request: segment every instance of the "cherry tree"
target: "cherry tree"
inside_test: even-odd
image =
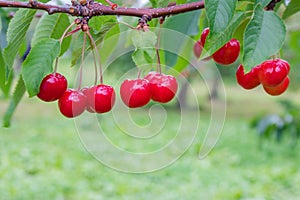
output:
[[[150,0],[148,7],[138,8],[126,6],[122,1],[115,2],[99,0],[73,0],[68,4],[51,4],[46,0],[39,1],[31,0],[27,2],[0,0],[1,24],[0,31],[6,35],[6,40],[1,40],[0,59],[0,87],[3,95],[11,100],[4,117],[4,126],[9,126],[11,117],[26,91],[30,97],[38,96],[43,101],[58,101],[61,113],[67,117],[75,117],[85,110],[98,113],[109,112],[113,107],[116,95],[112,87],[104,83],[101,63],[108,58],[117,45],[112,43],[107,46],[103,47],[109,38],[116,36],[122,32],[121,27],[132,31],[132,44],[134,48],[132,59],[138,68],[145,63],[149,64],[151,72],[145,77],[139,77],[133,83],[124,81],[121,97],[125,104],[130,107],[136,107],[143,106],[152,100],[162,103],[170,101],[176,93],[177,89],[176,74],[169,75],[169,69],[161,68],[162,61],[168,62],[169,68],[179,73],[188,66],[188,62],[182,58],[171,55],[159,47],[164,28],[180,32],[194,39],[194,45],[183,41],[173,41],[178,47],[178,51],[184,51],[189,59],[196,58],[200,60],[210,59],[222,65],[227,65],[236,62],[240,63],[237,73],[237,81],[244,89],[252,89],[261,83],[267,93],[273,95],[279,95],[285,91],[289,84],[290,80],[288,76],[290,69],[289,63],[280,58],[280,51],[284,43],[286,34],[285,20],[299,11],[300,7],[299,1],[295,0],[288,1],[272,0],[210,0],[200,1],[178,0],[174,1],[158,0]],[[57,72],[59,60],[67,51],[71,54],[71,66],[78,65],[81,71],[85,56],[92,51],[95,68],[95,77],[94,86],[87,88],[83,88],[79,79],[78,89],[67,89],[67,80]],[[23,56],[21,71],[15,70],[16,60]],[[124,16],[137,19],[135,26],[126,22]],[[35,26],[33,36],[28,39],[26,35],[30,26]],[[17,84],[12,88],[15,79]],[[35,18],[40,19],[35,24]],[[56,83],[51,86],[51,80]],[[79,102],[72,101],[81,98]],[[134,85],[140,86],[134,89]],[[132,101],[131,96],[135,96]]]

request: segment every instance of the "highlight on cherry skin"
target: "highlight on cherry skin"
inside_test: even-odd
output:
[[[63,95],[67,88],[68,83],[65,77],[59,73],[51,73],[44,77],[40,85],[39,92],[37,95],[38,98],[46,102],[51,102],[57,100]]]
[[[148,80],[141,78],[137,78],[139,79],[127,79],[121,84],[120,91],[121,98],[124,104],[131,108],[136,108],[144,106],[150,101],[151,97],[151,92],[150,85]]]
[[[178,88],[178,84],[176,79],[174,76],[170,75],[166,75],[162,73],[156,72],[150,72],[144,77],[149,81],[151,92],[151,99],[154,101],[162,103],[166,103],[172,100],[174,97],[176,93]]]

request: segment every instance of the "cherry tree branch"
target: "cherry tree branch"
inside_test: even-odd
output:
[[[47,11],[49,14],[58,13],[65,13],[72,14],[72,6],[69,5],[61,6],[46,4],[38,2],[33,1],[27,2],[20,2],[10,1],[0,0],[0,7],[10,7],[21,8],[25,8],[41,10]]]
[[[7,7],[24,8],[42,10],[46,11],[50,14],[59,13],[65,13],[69,14],[73,16],[84,17],[90,17],[102,15],[108,15],[131,16],[140,17],[147,16],[150,21],[153,18],[165,17],[166,16],[202,9],[204,8],[204,2],[202,1],[179,5],[175,5],[164,8],[138,8],[118,7],[113,9],[109,6],[104,5],[93,1],[92,0],[88,1],[86,5],[77,4],[73,5],[65,5],[61,6],[57,5],[53,5],[42,3],[32,0],[28,2],[18,2],[12,1],[0,0],[0,7]]]

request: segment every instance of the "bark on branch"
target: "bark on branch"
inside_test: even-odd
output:
[[[42,10],[46,11],[50,14],[59,13],[65,13],[69,14],[73,16],[84,17],[90,17],[102,15],[110,15],[129,16],[133,16],[138,17],[147,16],[149,19],[163,17],[167,16],[202,9],[204,8],[204,2],[202,1],[179,5],[176,5],[164,8],[136,8],[118,7],[113,9],[109,6],[104,5],[96,2],[91,1],[85,5],[65,5],[61,6],[42,3],[31,0],[28,2],[21,2],[0,0],[0,7],[7,7],[24,8]]]

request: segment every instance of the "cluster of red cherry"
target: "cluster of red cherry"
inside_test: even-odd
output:
[[[86,110],[92,113],[104,113],[110,111],[115,103],[115,91],[112,86],[101,84],[86,88],[83,88],[79,90],[67,89],[68,84],[66,78],[62,75],[56,72],[54,72],[44,77],[41,83],[39,92],[37,95],[42,101],[50,102],[58,100],[59,111],[66,117],[71,118],[78,116]],[[156,72],[150,72],[147,76],[133,80],[128,79],[123,82],[120,89],[121,98],[125,105],[131,108],[143,107],[151,100],[162,103],[167,103],[173,99],[177,91],[178,85],[175,77]]]
[[[262,83],[265,92],[273,96],[279,95],[286,91],[289,85],[289,79],[288,74],[290,70],[290,66],[288,62],[284,60],[280,59],[271,59],[273,60],[268,60],[257,66],[251,69],[251,71],[245,74],[244,69],[242,65],[239,66],[236,73],[237,83],[245,89],[252,89],[256,87]]]
[[[262,84],[265,91],[269,94],[274,96],[279,95],[286,91],[288,87],[289,83],[289,79],[288,74],[290,70],[290,66],[288,62],[284,60],[280,59],[271,59],[273,60],[268,60],[257,66],[251,69],[251,71],[245,74],[244,71],[244,67],[240,64],[236,72],[236,78],[239,85],[245,89],[252,89]],[[213,54],[211,57],[205,58],[205,60],[212,59],[217,63],[223,65],[228,65],[234,63],[237,59],[239,55],[240,51],[240,46],[239,41],[235,39],[232,39]],[[202,33],[200,39],[196,42],[194,46],[194,50],[195,56],[199,58],[201,54],[207,37],[209,33],[209,28],[205,28]]]

